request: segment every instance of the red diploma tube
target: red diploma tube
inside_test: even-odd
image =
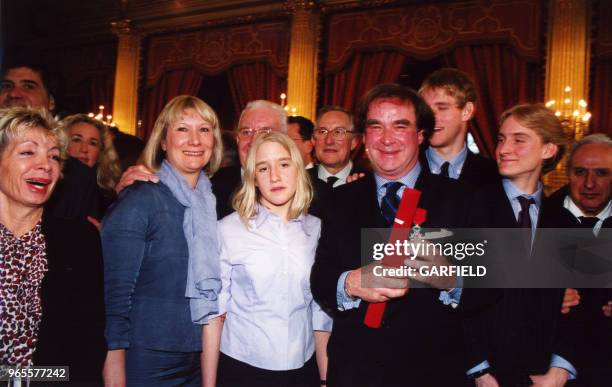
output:
[[[390,236],[389,243],[394,243],[398,240],[404,240],[408,238],[411,229],[414,223],[420,224],[424,222],[426,215],[426,211],[422,209],[418,208],[421,192],[414,189],[406,188],[403,193]],[[364,320],[364,324],[371,328],[380,328],[383,318],[386,305],[385,301],[380,303],[369,303],[367,311]],[[382,262],[383,266],[394,267],[400,267],[403,263],[405,257],[393,255],[389,256],[385,256]]]

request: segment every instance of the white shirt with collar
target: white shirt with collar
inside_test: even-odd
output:
[[[595,236],[597,236],[603,224],[604,220],[611,216],[612,216],[612,201],[611,199],[602,211],[595,216],[599,219],[593,228],[593,232]],[[587,217],[577,205],[573,201],[569,195],[566,195],[563,206],[575,217],[578,219],[582,216]]]
[[[311,215],[302,215],[285,223],[281,218],[259,204],[255,218],[250,220],[248,229],[235,211],[219,222],[219,230],[221,247],[220,262],[222,289],[219,295],[219,314],[226,313],[221,342],[221,352],[235,359],[253,366],[269,370],[288,370],[300,368],[310,359],[314,352],[314,330],[331,331],[332,319],[314,302],[310,289],[310,274],[320,233],[321,224],[320,219]]]
[[[319,164],[317,172],[318,178],[326,182],[328,177],[334,176],[339,179],[333,184],[333,188],[346,184],[346,180],[348,176],[349,176],[353,166],[353,163],[350,159],[348,163],[342,170],[341,169],[338,173],[334,174],[329,173],[323,165]]]

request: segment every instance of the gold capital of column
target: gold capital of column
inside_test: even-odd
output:
[[[286,3],[287,8],[292,11],[291,39],[287,88],[287,97],[288,105],[291,109],[295,109],[296,114],[311,119],[315,118],[316,112],[318,57],[318,44],[320,20],[317,3],[313,1],[301,0],[291,0]]]
[[[137,113],[138,103],[138,87],[141,37],[134,29],[129,19],[126,19],[111,23],[111,30],[119,37],[118,46],[114,89],[113,110],[113,119],[122,131],[131,134],[136,134]]]

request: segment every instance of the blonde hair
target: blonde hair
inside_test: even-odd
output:
[[[83,123],[93,126],[99,132],[101,140],[101,147],[96,161],[97,167],[96,173],[98,186],[103,189],[109,191],[113,191],[121,176],[121,169],[118,156],[114,147],[108,127],[102,122],[84,114],[75,114],[64,118],[60,123],[62,129],[68,138],[70,129],[74,124]]]
[[[194,109],[202,118],[205,121],[211,125],[213,130],[214,143],[211,157],[208,163],[204,168],[209,176],[215,173],[219,168],[223,159],[223,145],[219,121],[218,117],[212,108],[202,100],[194,96],[185,95],[181,95],[172,99],[163,109],[156,120],[150,137],[144,149],[141,159],[142,163],[149,169],[154,172],[159,170],[165,153],[161,145],[166,136],[168,129],[173,121],[177,120],[186,109]]]
[[[262,144],[272,142],[277,143],[283,147],[289,154],[292,164],[295,166],[297,174],[297,185],[295,194],[292,198],[288,213],[288,219],[295,219],[301,214],[306,214],[313,198],[312,185],[304,166],[302,157],[297,147],[292,139],[285,134],[277,132],[271,132],[271,133],[259,136],[252,144],[248,153],[244,169],[243,184],[232,200],[232,206],[238,213],[244,224],[248,226],[248,221],[256,215],[256,206],[261,198],[261,194],[256,186],[256,155],[257,151]]]
[[[542,172],[544,174],[553,170],[562,158],[568,143],[568,139],[563,130],[561,122],[555,115],[553,111],[547,108],[542,104],[524,104],[515,106],[503,112],[500,118],[500,127],[508,117],[514,117],[519,124],[534,131],[541,139],[544,144],[550,143],[556,145],[558,149],[557,153],[552,157],[543,161]]]
[[[21,136],[26,130],[33,129],[41,130],[50,138],[54,139],[57,143],[60,149],[61,158],[65,160],[66,137],[63,131],[60,130],[57,122],[48,110],[43,108],[19,107],[13,107],[0,109],[0,159],[8,145]]]

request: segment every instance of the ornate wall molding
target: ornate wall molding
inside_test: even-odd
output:
[[[541,58],[544,30],[542,2],[537,0],[500,0],[496,1],[470,1],[441,3],[433,5],[410,5],[388,8],[367,12],[360,10],[346,12],[330,13],[327,19],[326,26],[328,45],[328,53],[325,64],[325,72],[330,73],[341,69],[355,50],[390,48],[399,50],[416,57],[427,58],[464,43],[505,41],[514,46],[520,55],[537,60]]]
[[[197,66],[206,74],[212,75],[220,73],[232,65],[247,61],[260,60],[268,62],[275,71],[280,74],[286,74],[288,66],[290,35],[290,20],[283,20],[269,21],[245,25],[237,25],[190,32],[182,32],[176,34],[150,37],[147,46],[146,85],[151,86],[157,81],[164,71],[187,66]]]

